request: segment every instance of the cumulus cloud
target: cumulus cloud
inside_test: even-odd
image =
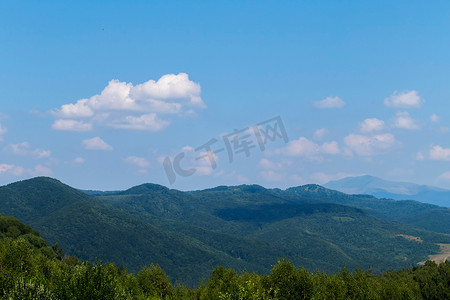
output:
[[[85,159],[81,157],[78,157],[74,159],[73,162],[73,163],[78,164],[83,164],[85,161]]]
[[[431,145],[428,151],[426,152],[418,152],[416,155],[416,159],[420,161],[428,160],[443,161],[450,161],[450,148],[445,148],[439,145]]]
[[[41,165],[37,165],[33,168],[29,169],[19,166],[10,164],[0,164],[0,175],[5,175],[20,176],[24,175],[39,176],[50,176],[53,174],[52,170],[47,167]]]
[[[385,152],[387,150],[395,145],[395,137],[391,134],[387,133],[385,134],[381,134],[370,136],[361,135],[355,134],[350,134],[344,138],[345,144],[353,151],[359,155],[364,156],[368,156]]]
[[[35,169],[27,170],[28,171],[30,175],[35,176],[49,176],[53,175],[53,171],[49,168],[45,166],[41,165],[38,165],[33,168]]]
[[[258,164],[258,167],[265,169],[271,169],[280,168],[281,166],[273,162],[266,158],[264,158],[260,160]]]
[[[439,176],[438,176],[437,180],[442,182],[449,183],[450,181],[450,171],[448,171],[443,173]]]
[[[366,132],[379,131],[384,129],[385,125],[384,121],[381,120],[376,118],[367,118],[361,123],[360,124],[360,128],[361,132]]]
[[[345,106],[346,103],[341,99],[338,97],[327,97],[326,99],[314,101],[313,104],[316,108],[323,109],[336,108],[340,108],[344,106]]]
[[[169,121],[158,118],[159,114],[194,114],[193,108],[206,108],[201,96],[201,89],[199,84],[191,81],[186,73],[163,75],[158,81],[150,80],[141,84],[135,85],[117,80],[111,80],[100,94],[71,103],[62,105],[59,109],[52,110],[53,115],[58,118],[51,127],[56,130],[87,131],[92,129],[92,123],[124,129],[158,131],[163,129],[169,125]],[[85,119],[80,121],[74,119]]]
[[[322,153],[331,155],[338,154],[341,152],[338,144],[336,141],[331,141],[333,142],[327,142],[322,144],[321,149],[320,149]]]
[[[30,144],[27,142],[23,142],[21,143],[8,145],[11,152],[15,155],[26,156],[30,156],[37,159],[48,157],[51,155],[51,151],[47,150],[39,149],[31,149]]]
[[[422,152],[418,152],[416,155],[416,160],[422,161],[425,160],[425,156]]]
[[[328,133],[328,130],[325,128],[319,128],[321,129],[317,129],[314,133],[314,139],[318,140],[322,140],[324,136]]]
[[[320,161],[324,159],[323,155],[333,155],[341,153],[341,150],[337,142],[333,141],[329,142],[325,142],[321,144],[316,143],[304,137],[299,137],[298,139],[290,141],[284,148],[278,149],[271,153],[274,154],[282,154],[287,156],[296,157],[302,157],[312,161]]]
[[[437,114],[433,114],[431,115],[430,116],[430,120],[434,123],[439,122],[440,118]]]
[[[82,141],[82,145],[83,145],[85,149],[92,150],[110,150],[114,149],[99,137],[98,136],[93,138],[84,140]]]
[[[6,134],[7,130],[6,128],[1,125],[3,124],[0,124],[0,141],[3,141],[3,135]]]
[[[52,125],[52,129],[56,130],[71,131],[76,131],[81,132],[88,131],[92,130],[92,124],[90,123],[86,123],[82,121],[80,121],[69,119],[56,119]]]
[[[438,145],[434,145],[433,147],[432,145],[429,151],[429,157],[431,160],[446,161],[450,161],[450,148],[444,148]]]
[[[287,160],[284,160],[280,162],[274,162],[266,158],[262,158],[258,163],[258,165],[257,166],[262,169],[271,170],[280,170],[284,169],[288,167],[292,164],[292,162]]]
[[[178,75],[170,74],[162,76],[157,82],[150,80],[142,84],[137,85],[133,90],[132,93],[133,98],[140,99],[173,99],[188,98],[189,102],[192,106],[203,107],[205,106],[200,96],[201,92],[200,85],[189,80],[187,73],[179,73]]]
[[[384,99],[384,104],[389,107],[402,108],[418,108],[422,105],[424,101],[419,95],[417,91],[413,90],[411,91],[406,91],[399,93],[396,91],[389,97]]]
[[[394,127],[404,129],[409,129],[413,130],[415,129],[419,129],[419,127],[416,122],[416,121],[412,119],[408,112],[398,112],[396,117],[394,121]]]
[[[269,170],[270,171],[262,171],[258,174],[266,181],[273,182],[281,181],[285,179],[286,175],[281,173]]]
[[[75,104],[68,104],[62,105],[60,109],[58,110],[54,110],[53,113],[59,117],[66,118],[88,117],[94,115],[94,111],[93,110],[88,103],[89,99],[80,99],[82,100],[78,100]],[[111,81],[108,86],[108,88],[111,84]]]
[[[179,167],[185,170],[190,170],[191,175],[220,175],[221,172],[213,172],[217,167],[219,161],[219,157],[215,153],[211,151],[196,151],[196,149],[188,145],[181,148],[181,152],[169,159],[171,164],[174,164],[175,164],[175,159],[178,155],[182,155],[182,158],[179,162],[178,168]],[[165,164],[166,156],[162,156],[158,158],[158,162]],[[173,169],[174,165],[172,165]]]
[[[154,131],[159,131],[163,129],[169,125],[169,122],[164,120],[160,120],[155,113],[152,113],[139,116],[127,116],[121,120],[117,120],[110,124],[111,127],[119,128],[124,129],[147,130]]]
[[[358,176],[363,175],[361,174],[355,174],[340,172],[333,174],[329,174],[322,172],[316,172],[310,175],[310,177],[311,181],[318,184],[323,184],[333,180],[339,180],[347,177]]]
[[[8,164],[0,164],[0,175],[5,175],[11,174],[15,176],[19,176],[23,174],[25,169],[22,167],[14,165]]]
[[[146,169],[150,167],[150,162],[144,158],[135,156],[129,156],[124,160],[129,164],[134,165],[142,169]]]

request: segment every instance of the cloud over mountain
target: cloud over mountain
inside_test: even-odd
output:
[[[192,109],[206,107],[201,97],[201,89],[199,84],[191,81],[187,73],[163,75],[159,80],[149,80],[143,83],[135,85],[117,80],[111,80],[101,93],[90,97],[79,100],[74,103],[64,104],[60,108],[52,110],[52,114],[57,118],[51,127],[56,130],[77,131],[91,131],[94,124],[104,126],[122,129],[159,131],[167,127],[171,123],[158,117],[160,115],[192,113]]]

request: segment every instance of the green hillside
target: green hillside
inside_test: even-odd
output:
[[[259,186],[219,187],[202,191],[184,193],[152,185],[142,185],[137,188],[114,195],[100,197],[100,199],[134,215],[149,220],[158,215],[172,221],[164,227],[176,231],[189,232],[192,225],[217,232],[241,236],[285,248],[285,255],[298,264],[302,264],[310,269],[333,271],[342,266],[371,268],[375,271],[381,271],[391,267],[399,268],[406,265],[413,265],[424,253],[436,251],[435,241],[448,241],[448,237],[396,223],[378,219],[361,210],[346,206],[327,203],[311,199],[301,199],[288,193],[283,193],[278,190],[269,190]],[[426,242],[421,244],[413,243],[399,236],[403,231],[411,235],[424,237]],[[212,243],[204,236],[205,243]],[[131,192],[138,190],[143,194]]]
[[[290,188],[285,191],[278,191],[283,194],[287,194],[292,197],[293,201],[304,201],[304,199],[319,200],[325,202],[346,205],[362,209],[377,217],[408,224],[432,231],[450,234],[450,208],[446,207],[440,207],[435,205],[409,200],[402,200],[380,199],[367,195],[350,195],[340,192],[332,190],[316,185],[306,185],[297,187]]]
[[[376,275],[371,272],[358,270],[350,272],[345,268],[333,274],[319,272],[311,273],[303,267],[296,267],[288,260],[282,259],[272,266],[268,274],[242,272],[238,273],[234,269],[217,266],[202,283],[192,288],[181,285],[173,285],[163,269],[158,265],[145,266],[135,275],[128,273],[126,269],[110,264],[86,262],[72,256],[64,256],[62,250],[56,246],[49,248],[36,230],[12,217],[0,216],[0,299],[7,299],[154,299],[198,299],[202,300],[217,299],[243,299],[247,300],[264,299],[447,299],[450,292],[448,284],[450,277],[450,265],[448,261],[438,265],[428,260],[423,266],[394,272],[390,271]]]
[[[320,195],[307,199],[289,191],[272,190],[257,186],[220,187],[201,191],[183,192],[152,184],[144,184],[125,191],[86,194],[50,178],[40,177],[0,187],[0,214],[12,215],[36,228],[51,243],[58,243],[68,254],[92,261],[114,262],[135,273],[144,266],[152,263],[159,264],[174,281],[182,281],[190,285],[196,284],[201,277],[205,277],[218,265],[230,267],[239,272],[245,270],[267,273],[280,257],[284,257],[311,270],[337,271],[343,267],[371,269],[375,272],[412,266],[438,251],[437,243],[450,243],[448,236],[377,218],[360,209],[336,203]],[[423,242],[419,243],[404,238],[404,236],[419,236]]]

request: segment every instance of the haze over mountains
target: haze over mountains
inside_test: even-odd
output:
[[[123,265],[133,273],[149,263],[160,264],[171,278],[195,285],[202,276],[206,276],[219,264],[239,270],[266,272],[282,257],[290,258],[296,265],[302,265],[311,270],[335,271],[345,266],[350,269],[356,268],[371,269],[375,272],[412,266],[440,250],[436,243],[450,243],[450,209],[413,201],[400,201],[381,199],[366,195],[350,195],[315,185],[306,185],[285,190],[265,188],[257,185],[223,186],[199,191],[183,192],[154,184],[143,184],[124,191],[104,192],[82,192],[51,178],[39,177],[0,187],[0,214],[13,216],[39,230],[44,238],[51,244],[58,242],[67,254],[93,261],[97,259]]]
[[[349,194],[365,194],[372,195],[379,198],[385,198],[399,200],[415,200],[426,203],[429,203],[441,206],[450,207],[450,190],[440,188],[426,185],[422,185],[406,182],[388,181],[380,178],[368,175],[363,176],[349,177],[329,182],[323,185],[325,187],[343,192]]]

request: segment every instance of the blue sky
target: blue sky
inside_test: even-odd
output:
[[[0,185],[40,175],[54,177],[72,186],[87,189],[121,189],[146,182],[153,182],[179,189],[188,190],[224,185],[257,183],[264,186],[282,188],[309,183],[322,183],[347,176],[369,174],[392,180],[408,181],[450,188],[450,7],[447,1],[424,2],[420,1],[297,1],[98,1],[92,2],[28,1],[12,1],[0,3]],[[288,141],[278,137],[267,141],[263,151],[255,138],[255,125],[276,117],[283,123]],[[238,129],[236,146],[245,140],[253,146],[247,153],[231,148],[234,160],[230,161],[225,139]],[[186,172],[183,177],[174,168],[175,179],[171,185],[163,162],[167,157],[173,166],[175,156],[185,153],[179,165]],[[215,139],[209,152],[199,147]]]

